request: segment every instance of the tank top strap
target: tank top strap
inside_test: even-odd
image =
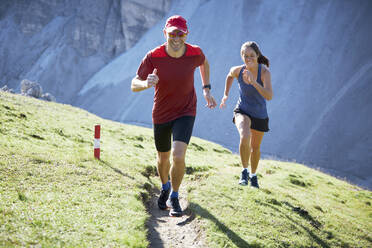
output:
[[[242,77],[242,74],[245,68],[245,64],[241,69],[239,73],[239,77]]]
[[[257,82],[261,82],[261,68],[262,64],[258,64],[258,69]]]

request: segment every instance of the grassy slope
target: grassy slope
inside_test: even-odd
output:
[[[145,221],[148,216],[142,201],[147,198],[147,190],[159,184],[158,180],[149,180],[148,176],[154,174],[156,157],[151,130],[122,124],[102,119],[87,112],[70,106],[46,102],[0,92],[0,246],[27,246],[31,245],[80,247],[101,246],[147,247]],[[192,137],[187,156],[188,167],[184,185],[188,190],[191,207],[202,222],[210,247],[367,247],[372,245],[372,228],[371,193],[298,164],[263,160],[259,168],[261,187],[259,191],[236,185],[240,171],[238,156],[231,154],[220,146]],[[102,125],[101,141],[102,161],[93,160],[93,126],[98,123]]]

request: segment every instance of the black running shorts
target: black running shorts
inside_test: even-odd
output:
[[[233,123],[235,124],[235,114],[239,113],[247,116],[251,119],[251,129],[252,129],[263,132],[268,132],[269,130],[269,118],[262,119],[253,117],[245,112],[238,108],[237,107],[234,111]]]
[[[157,151],[162,152],[167,152],[171,150],[171,136],[173,133],[173,141],[182,141],[188,145],[191,137],[195,119],[195,116],[183,116],[171,121],[160,124],[154,124],[154,134],[155,144]]]

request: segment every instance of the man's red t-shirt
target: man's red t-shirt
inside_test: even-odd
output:
[[[199,47],[185,43],[186,47],[185,53],[182,57],[174,58],[168,55],[165,48],[166,44],[160,46],[147,53],[138,69],[137,74],[142,80],[146,80],[148,75],[152,73],[155,68],[157,69],[157,73],[159,80],[155,87],[154,102],[152,113],[153,121],[154,124],[159,124],[171,121],[182,116],[195,116],[196,114],[197,99],[194,87],[194,73],[195,69],[204,63],[205,57],[202,51]]]

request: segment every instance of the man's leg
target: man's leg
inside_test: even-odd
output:
[[[160,178],[162,185],[161,192],[158,199],[158,207],[163,210],[167,209],[166,201],[168,200],[171,189],[170,184],[168,179],[170,167],[170,159],[169,161],[171,150],[171,132],[172,122],[161,124],[154,124],[154,136],[156,148],[158,152],[158,156],[157,167]]]
[[[185,158],[187,147],[188,146],[186,143],[179,141],[174,141],[173,146],[173,150],[172,154],[173,160],[173,164],[171,168],[171,180],[172,190],[176,192],[178,192],[184,175],[185,169]]]
[[[171,216],[178,217],[182,216],[182,209],[179,202],[178,192],[184,175],[185,169],[185,156],[187,148],[187,144],[183,142],[179,141],[174,141],[173,146],[173,164],[171,168],[171,181],[172,191],[169,199],[167,205],[171,208],[169,214]]]
[[[159,152],[158,150],[158,156],[157,167],[158,171],[162,184],[164,184],[168,182],[168,178],[170,169],[170,155],[171,151],[165,152]]]
[[[171,178],[172,192],[170,196],[170,201],[169,201],[171,208],[170,212],[170,216],[182,216],[182,210],[179,203],[178,193],[185,171],[185,157],[188,144],[191,137],[195,118],[194,116],[184,116],[175,120],[172,128],[173,136],[173,149],[172,154],[173,160],[173,164],[171,168]]]

